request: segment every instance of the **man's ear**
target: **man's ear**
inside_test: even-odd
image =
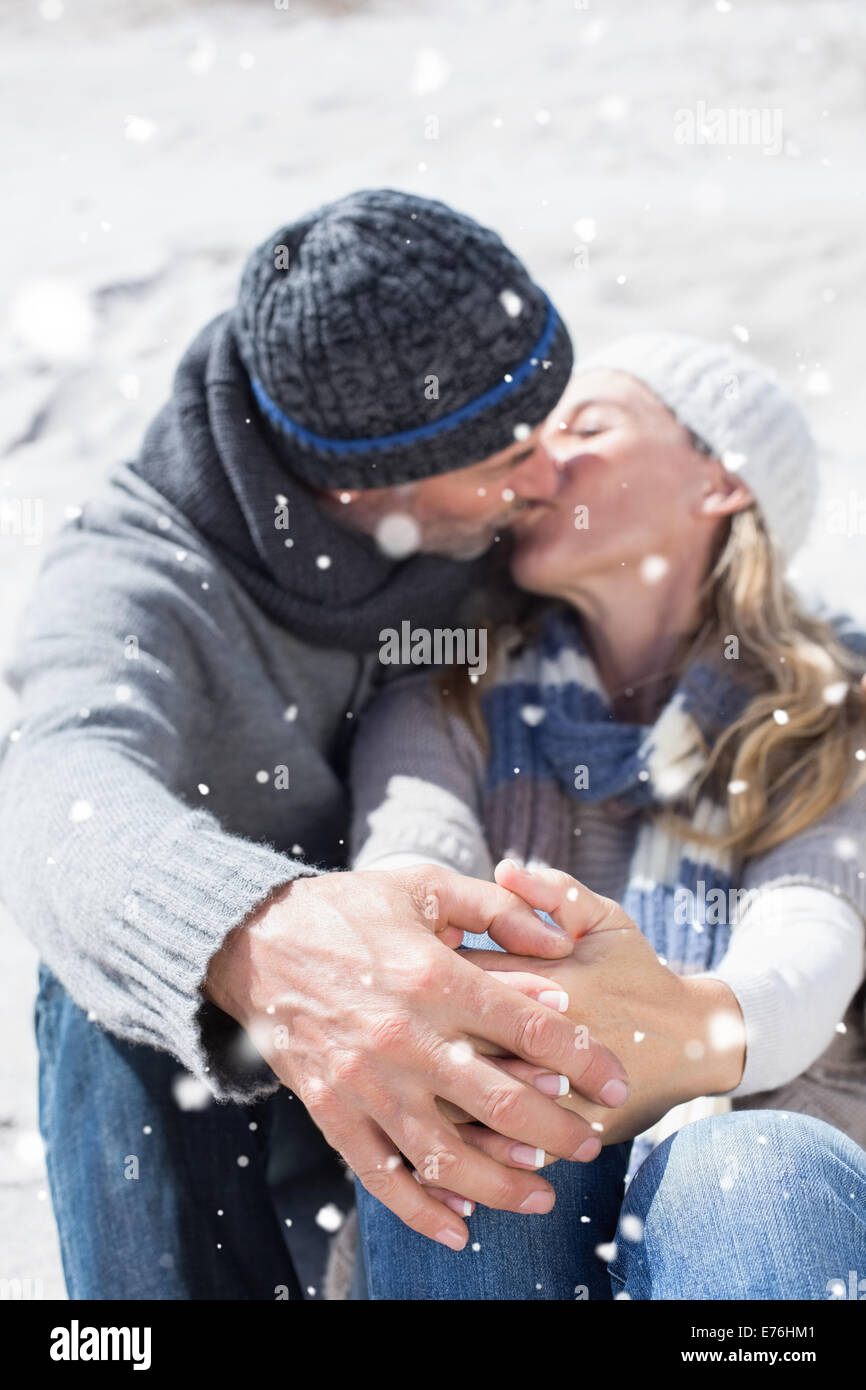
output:
[[[730,516],[752,505],[755,501],[753,493],[738,476],[728,471],[719,463],[714,477],[707,479],[698,512],[703,516],[716,517]]]

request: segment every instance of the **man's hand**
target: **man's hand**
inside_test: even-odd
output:
[[[546,1212],[555,1204],[552,1187],[533,1173],[509,1166],[515,1156],[492,1157],[484,1152],[439,1109],[439,1096],[498,1133],[503,1145],[587,1162],[601,1150],[588,1121],[566,1111],[539,1089],[502,1069],[482,1049],[504,1053],[563,1077],[591,1104],[620,1104],[627,1097],[626,1073],[609,1049],[576,1033],[574,1024],[543,1001],[550,984],[536,972],[523,993],[480,970],[456,949],[464,931],[489,934],[508,951],[520,950],[546,971],[550,961],[570,954],[573,942],[566,930],[549,927],[529,906],[504,888],[428,864],[404,870],[339,873],[293,880],[230,935],[210,965],[204,993],[242,1025],[281,1081],[298,1095],[330,1143],[340,1152],[367,1189],[413,1229],[458,1250],[469,1236],[457,1213],[468,1215],[471,1201],[513,1211]],[[441,1202],[409,1174],[400,1155],[441,1192]]]

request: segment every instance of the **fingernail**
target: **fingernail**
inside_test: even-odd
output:
[[[519,1210],[529,1214],[545,1214],[551,1210],[555,1202],[555,1193],[545,1190],[537,1190],[529,1195],[521,1204]]]
[[[554,990],[544,990],[538,994],[538,1002],[558,1011],[563,1013],[567,1011],[569,1003],[569,998],[568,994],[562,991]]]
[[[462,1217],[468,1217],[474,1212],[474,1203],[456,1195],[448,1195],[442,1199],[446,1205],[457,1214]]]
[[[438,1242],[443,1244],[456,1251],[462,1250],[466,1245],[468,1237],[446,1228],[437,1233],[435,1238]]]
[[[601,1151],[602,1146],[600,1140],[595,1137],[591,1137],[583,1141],[574,1155],[574,1160],[582,1162],[588,1162],[595,1159]]]
[[[509,1152],[512,1160],[517,1163],[536,1169],[544,1166],[545,1151],[541,1148],[537,1148],[521,1143],[517,1143],[512,1146]]]
[[[569,935],[566,931],[547,914],[541,910],[536,909],[536,913],[542,925],[549,930],[560,935],[565,936]]]
[[[535,1078],[533,1082],[534,1086],[546,1095],[557,1097],[565,1096],[571,1087],[568,1077],[562,1074],[544,1073]]]
[[[623,1105],[629,1097],[629,1088],[622,1080],[612,1079],[602,1088],[599,1094],[603,1103],[612,1108]]]

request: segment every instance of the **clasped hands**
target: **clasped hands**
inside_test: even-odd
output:
[[[620,1059],[629,1077],[629,1095],[625,1103],[614,1109],[594,1104],[575,1091],[566,1078],[505,1056],[479,1038],[474,1044],[506,1072],[558,1099],[560,1104],[589,1121],[602,1146],[624,1141],[646,1130],[674,1106],[699,1096],[722,1094],[735,1088],[741,1079],[745,1057],[744,1023],[735,995],[723,982],[710,978],[677,976],[661,962],[652,946],[618,904],[591,891],[565,873],[545,868],[527,869],[503,859],[495,870],[496,882],[551,917],[575,939],[571,955],[557,962],[488,951],[464,951],[462,956],[496,978],[566,1014],[575,1026],[575,1048],[587,1048],[592,1037],[602,1042]],[[488,1127],[473,1123],[472,1143],[499,1160],[537,1169],[557,1160],[554,1156],[527,1149],[521,1161],[508,1140]],[[472,1122],[472,1117],[440,1099],[445,1114],[460,1127]]]

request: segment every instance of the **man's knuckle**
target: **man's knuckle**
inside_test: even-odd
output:
[[[409,1044],[412,1032],[412,1019],[407,1011],[395,1009],[380,1014],[369,1021],[367,1044],[372,1052],[378,1054],[392,1054],[405,1051]]]
[[[556,1033],[553,1017],[549,1011],[540,1007],[524,1009],[519,1015],[515,1023],[516,1052],[530,1060],[539,1059],[555,1049]]]
[[[504,1084],[494,1086],[487,1094],[486,1108],[488,1124],[491,1128],[503,1130],[513,1124],[522,1108],[523,1098],[521,1090],[517,1086]]]

